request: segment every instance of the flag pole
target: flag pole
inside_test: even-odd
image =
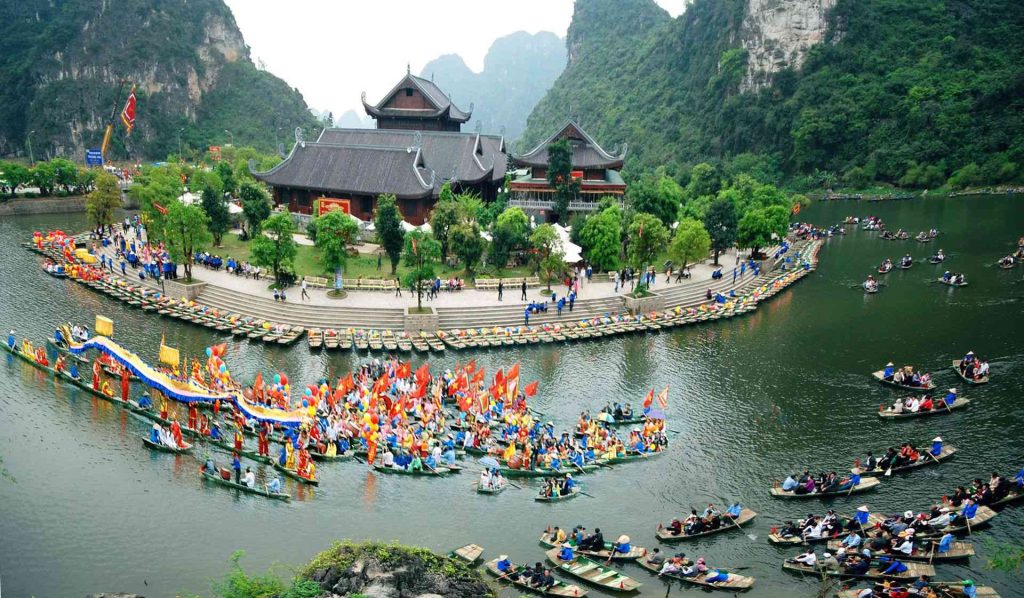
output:
[[[110,118],[105,131],[101,148],[101,155],[104,161],[106,160],[106,155],[113,132],[113,128],[120,100],[126,81],[127,80],[121,78],[117,94],[114,101]]]

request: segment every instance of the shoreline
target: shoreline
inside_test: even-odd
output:
[[[665,328],[722,319],[752,312],[761,303],[816,269],[817,254],[824,241],[799,241],[792,246],[791,253],[766,267],[765,271],[734,286],[725,276],[719,281],[696,281],[675,287],[678,293],[636,300],[618,296],[611,305],[604,299],[582,299],[577,302],[578,316],[569,315],[554,322],[552,313],[538,314],[536,320],[545,319],[530,325],[508,319],[521,313],[522,307],[510,305],[502,313],[489,306],[465,306],[442,322],[435,311],[432,321],[424,321],[423,316],[392,308],[398,315],[389,320],[381,319],[379,308],[361,307],[316,310],[314,306],[301,306],[304,318],[261,313],[258,304],[249,303],[250,313],[242,306],[204,305],[201,292],[194,301],[180,302],[150,286],[127,280],[107,271],[100,280],[71,279],[129,305],[222,332],[279,345],[290,344],[309,334],[310,350],[356,350],[362,352],[404,353],[546,344],[607,337],[640,332],[655,332]],[[23,243],[26,248],[62,263],[61,253],[52,248],[39,249],[35,244]],[[736,293],[722,302],[706,299],[704,286],[716,294]],[[315,319],[330,317],[339,323],[335,326],[320,326]],[[335,342],[319,344],[327,330],[334,330]],[[376,315],[382,325],[369,326]],[[790,267],[784,262],[791,257]]]
[[[0,201],[0,215],[32,215],[78,213],[85,212],[86,196],[70,196],[68,197],[24,198],[22,197]]]

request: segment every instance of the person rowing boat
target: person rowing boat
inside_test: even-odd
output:
[[[700,515],[692,508],[690,514],[683,519],[674,518],[665,526],[659,525],[659,538],[664,539],[669,538],[684,538],[688,536],[705,535],[712,532],[735,527],[743,512],[743,508],[739,502],[735,502],[722,512],[710,502]],[[744,520],[752,519],[752,511],[750,514]]]
[[[900,258],[900,265],[899,263],[901,269],[909,269],[913,264],[913,258],[909,253],[904,255],[904,256]]]
[[[1003,269],[1008,269],[1013,268],[1015,264],[1015,257],[1011,254],[1005,256],[998,261],[998,266]]]
[[[879,284],[874,278],[873,276],[869,275],[865,281],[862,284],[864,291],[870,294],[877,293],[879,288]]]
[[[930,242],[932,239],[932,235],[931,237],[927,231],[921,231],[915,236],[915,240],[919,242]]]
[[[781,497],[832,494],[837,494],[867,489],[876,484],[877,480],[870,479],[862,480],[860,469],[855,467],[848,476],[841,477],[834,471],[827,473],[822,473],[816,478],[805,471],[797,480],[791,475],[781,482],[776,481],[772,489],[772,495]]]
[[[883,274],[887,273],[893,269],[893,264],[892,259],[886,258],[881,264],[878,268],[878,273]]]
[[[877,582],[870,588],[843,590],[837,595],[841,598],[907,598],[911,596],[918,598],[975,598],[979,595],[979,589],[987,596],[991,598],[998,598],[998,594],[991,588],[986,587],[978,588],[971,579],[967,579],[961,582],[933,582],[929,580],[928,576],[922,575],[912,584],[905,582],[896,584],[891,581]]]
[[[567,473],[564,478],[559,479],[555,477],[545,479],[538,497],[547,499],[571,496],[576,492],[577,484],[573,479],[571,474]]]
[[[893,362],[889,361],[886,365],[881,374],[880,381],[900,386],[915,388],[930,388],[933,386],[931,382],[931,375],[926,372],[922,372],[914,369],[913,365],[906,365],[898,369],[895,368]]]
[[[996,472],[992,472],[989,480],[985,482],[980,478],[975,478],[970,484],[958,486],[955,491],[944,499],[945,503],[958,509],[969,500],[980,506],[997,506],[1024,498],[1024,467],[1011,481]]]
[[[937,253],[929,257],[929,262],[933,264],[938,264],[944,262],[946,256],[941,248],[937,252]]]
[[[947,270],[943,274],[939,281],[945,284],[952,286],[965,286],[967,283],[965,277],[962,273],[952,273]]]
[[[986,379],[989,373],[989,365],[987,361],[977,357],[973,351],[969,351],[957,365],[957,368],[960,375],[967,380],[973,382],[978,382],[981,380]]]
[[[951,453],[943,448],[943,441],[941,437],[936,437],[927,452],[921,452],[912,444],[908,442],[903,443],[899,449],[890,446],[881,458],[877,458],[869,450],[863,463],[859,457],[855,461],[855,467],[862,467],[862,474],[873,475],[916,466],[925,463],[937,462],[940,456],[944,457]],[[916,408],[921,409],[920,401]]]

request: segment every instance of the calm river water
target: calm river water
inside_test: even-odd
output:
[[[918,200],[888,204],[852,203],[813,206],[801,216],[818,224],[836,223],[847,215],[880,214],[891,228],[942,230],[937,243],[889,242],[857,229],[825,244],[818,271],[746,318],[668,333],[562,346],[475,353],[474,357],[490,372],[520,361],[524,380],[541,380],[536,407],[568,428],[582,408],[597,409],[610,399],[639,401],[648,388],[670,385],[671,452],[651,462],[616,467],[582,479],[589,497],[553,505],[534,503],[531,488],[486,498],[471,490],[474,474],[435,480],[377,476],[354,462],[321,467],[322,487],[283,505],[202,484],[196,458],[155,454],[140,446],[147,424],[5,357],[0,364],[0,456],[10,477],[0,478],[0,580],[5,596],[79,596],[96,591],[131,591],[154,597],[208,591],[210,580],[223,574],[232,551],[244,549],[246,568],[260,571],[275,563],[297,566],[339,538],[395,540],[443,551],[471,542],[485,546],[487,559],[501,552],[531,562],[544,559],[537,538],[546,525],[602,527],[608,537],[627,532],[636,544],[653,547],[655,525],[686,509],[737,498],[760,514],[749,530],[757,540],[732,532],[681,547],[691,556],[707,555],[709,562],[742,567],[757,580],[752,596],[813,596],[816,583],[782,572],[780,562],[798,551],[770,546],[765,538],[771,525],[826,507],[818,501],[787,502],[768,497],[769,481],[801,467],[847,469],[858,454],[908,440],[923,443],[939,433],[961,451],[951,462],[889,479],[873,494],[834,501],[843,513],[865,502],[878,512],[925,508],[958,484],[995,470],[1010,474],[1024,464],[1024,347],[1022,267],[1006,272],[991,265],[1024,233],[1024,209],[1017,197]],[[91,322],[97,311],[115,319],[116,335],[143,356],[154,358],[161,335],[191,356],[222,339],[202,329],[154,317],[40,272],[40,258],[17,246],[37,228],[83,229],[82,216],[10,217],[0,220],[0,326],[40,342],[58,321]],[[880,421],[874,412],[894,395],[868,376],[888,360],[931,368],[940,384],[961,386],[947,365],[970,348],[989,358],[994,379],[990,386],[962,393],[976,401],[963,413],[900,423]],[[228,362],[235,376],[248,381],[258,371],[284,370],[295,382],[351,369],[360,357],[310,353],[304,342],[287,350],[228,339]],[[987,571],[986,558],[1001,544],[1024,541],[1024,508],[1005,510],[990,529],[975,534],[978,554],[967,566],[939,565],[939,579],[970,578],[996,586],[1003,596],[1023,596],[1021,576]],[[957,290],[930,283],[940,272],[926,263],[889,274],[882,292],[868,297],[855,287],[885,256],[925,258],[940,246],[950,256],[947,267],[965,272],[971,285]],[[664,596],[667,586],[632,564],[623,569],[644,583],[643,595]],[[432,368],[449,367],[465,353],[432,358]],[[672,585],[670,595],[695,591]]]

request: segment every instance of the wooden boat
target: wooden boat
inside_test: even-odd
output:
[[[940,276],[936,281],[942,284],[953,287],[964,287],[969,285],[966,279],[959,283],[953,282],[952,278],[951,280],[946,280]]]
[[[202,478],[224,486],[245,492],[258,495],[277,500],[290,501],[290,495],[283,493],[276,493],[264,488],[254,487],[251,488],[243,484],[237,483],[229,479],[225,480],[219,475],[205,470],[201,468],[200,470]]]
[[[936,571],[931,565],[914,562],[905,562],[908,571],[898,574],[883,575],[880,566],[874,566],[863,574],[852,574],[841,571],[825,570],[826,574],[832,577],[850,578],[876,580],[898,580],[915,581],[922,575],[933,577]],[[784,570],[804,574],[819,576],[823,570],[816,567],[812,567],[799,563],[786,560],[782,566]]]
[[[1016,264],[1016,262],[1012,262],[1007,264],[997,262],[998,267],[1002,269],[1007,270],[1014,268]]]
[[[591,472],[598,469],[599,465],[587,464],[581,467],[576,467],[570,468],[565,466],[562,470],[548,469],[543,468],[537,469],[516,469],[505,467],[499,468],[500,473],[506,477],[558,477],[562,476],[566,473],[578,474]]]
[[[500,578],[511,583],[515,586],[533,593],[550,596],[557,596],[571,598],[580,598],[587,595],[587,591],[579,586],[565,583],[556,579],[554,586],[547,590],[542,590],[529,585],[529,584],[519,580],[506,577],[498,570],[497,565],[499,559],[495,558],[485,564],[485,568],[490,574]]]
[[[899,268],[904,270],[908,270],[909,269],[913,266],[913,262],[905,263],[901,262],[899,265]]]
[[[799,498],[821,498],[840,497],[865,492],[873,489],[882,483],[874,477],[861,478],[861,482],[854,487],[843,490],[831,490],[824,493],[816,492],[805,494],[797,494],[793,491],[787,491],[778,486],[771,488],[770,493],[773,497],[790,499]]]
[[[470,564],[475,564],[480,558],[484,550],[481,546],[474,544],[468,544],[450,552],[448,556],[452,558],[457,558]]]
[[[891,467],[891,473],[896,473],[934,464],[938,464],[943,461],[953,456],[958,450],[953,446],[943,445],[941,452],[938,456],[932,455],[927,449],[920,451],[920,458],[916,462],[896,467]],[[880,476],[885,474],[887,470],[876,468],[872,470],[860,469],[860,475],[865,476]]]
[[[902,554],[898,555],[898,558],[903,561],[922,561],[931,563],[933,561],[946,561],[966,559],[976,554],[972,543],[964,541],[956,541],[951,544],[950,550],[944,553],[933,552],[934,547],[915,546],[914,550],[910,555]],[[830,551],[834,552],[842,546],[842,541],[837,539],[828,541],[827,547]],[[893,556],[881,551],[872,553],[874,557]]]
[[[161,452],[165,452],[177,454],[183,454],[188,452],[192,449],[192,444],[184,443],[180,448],[174,448],[161,443],[154,443],[148,438],[142,438],[143,444],[149,448]]]
[[[960,598],[964,596],[962,582],[939,582],[931,581],[929,587],[936,592],[940,598]],[[1000,598],[995,589],[987,586],[976,586],[976,594],[977,598]],[[847,589],[838,591],[837,598],[857,598],[863,589]]]
[[[478,493],[495,495],[500,493],[504,491],[508,484],[504,483],[499,486],[494,488],[481,485],[478,480],[476,486],[476,490]]]
[[[573,561],[563,561],[558,558],[560,548],[555,547],[546,552],[547,560],[553,564],[559,571],[610,591],[615,592],[632,592],[637,590],[643,585],[631,578],[584,556],[577,555]]]
[[[420,470],[407,469],[396,467],[389,467],[382,465],[376,463],[373,467],[375,471],[383,473],[416,476],[442,476],[449,472],[448,467],[438,467],[431,470],[425,467]]]
[[[969,384],[978,385],[987,384],[990,380],[988,375],[978,379],[969,378],[963,374],[959,366],[963,360],[952,360],[952,367],[959,377]]]
[[[288,477],[305,484],[315,486],[319,486],[319,480],[308,478],[301,475],[295,470],[287,468],[281,465],[276,460],[271,463],[274,468]]]
[[[629,452],[624,456],[611,457],[603,460],[603,463],[607,465],[611,465],[629,462],[651,459],[664,454],[664,449],[659,451],[645,452],[646,453]]]
[[[711,589],[731,591],[745,591],[751,589],[754,584],[755,578],[751,577],[743,576],[728,572],[728,580],[721,582],[706,582],[706,574],[704,574],[688,577],[675,573],[660,574],[660,566],[649,563],[645,557],[635,562],[648,571],[663,577],[681,581]]]
[[[660,526],[656,533],[657,538],[664,542],[669,542],[694,539],[734,529],[741,529],[742,525],[752,520],[756,517],[757,513],[747,508],[742,508],[740,515],[735,521],[723,516],[722,519],[722,524],[719,528],[704,531],[694,534],[685,534],[673,535],[667,527]]]
[[[871,286],[866,283],[865,282],[862,286],[865,293],[872,294],[877,294],[880,288],[879,285]]]
[[[577,497],[581,490],[578,486],[572,488],[571,493],[566,495],[554,495],[547,497],[540,495],[534,497],[534,500],[538,502],[543,502],[552,503],[572,499]]]
[[[574,549],[577,553],[603,561],[611,560],[624,561],[631,561],[646,556],[648,550],[644,548],[633,545],[628,553],[612,552],[613,543],[605,542],[602,550],[598,551],[588,550],[581,550],[574,546]],[[548,548],[554,548],[558,547],[549,532],[545,531],[541,535],[539,540],[540,544]]]
[[[879,416],[885,418],[909,418],[914,417],[949,414],[950,411],[966,407],[972,400],[964,398],[957,398],[955,402],[951,405],[941,405],[928,411],[908,412],[897,413],[884,409],[878,412]],[[944,399],[940,398],[938,400],[944,403]]]
[[[885,385],[914,392],[932,390],[936,388],[936,386],[934,382],[930,380],[927,386],[911,386],[897,383],[885,378],[883,369],[872,373],[872,376],[879,382]]]
[[[312,328],[307,331],[307,338],[308,344],[311,349],[318,349],[322,347],[324,343],[324,336],[322,331],[316,328]]]

